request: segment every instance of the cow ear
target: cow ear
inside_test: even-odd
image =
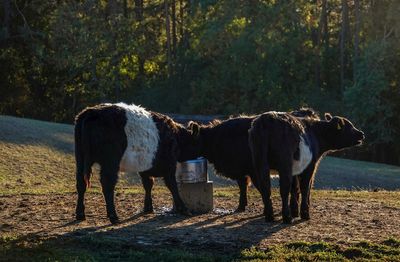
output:
[[[345,125],[345,123],[343,119],[342,118],[338,118],[337,125],[337,130],[341,130]]]
[[[332,115],[329,113],[325,113],[325,115],[324,115],[326,120],[329,121],[332,119]]]
[[[190,121],[187,126],[189,127],[187,128],[191,131],[192,135],[194,135],[196,137],[199,135],[200,131],[200,125],[197,123],[193,121]]]
[[[342,130],[344,128],[345,124],[344,120],[341,118],[336,116],[334,117],[329,121],[330,125],[336,129],[337,130]]]

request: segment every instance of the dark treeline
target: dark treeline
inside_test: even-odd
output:
[[[269,110],[289,110],[308,105],[321,112],[327,111],[348,117],[367,133],[368,146],[350,153],[352,157],[390,163],[400,164],[400,0],[151,0],[97,0],[77,1],[55,0],[44,1],[28,0],[3,0],[1,10],[0,51],[0,113],[63,122],[72,123],[74,115],[85,106],[101,102],[125,101],[143,105],[153,110],[186,114],[219,114],[258,113]]]

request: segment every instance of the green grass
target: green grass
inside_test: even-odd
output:
[[[382,188],[392,190],[400,189],[400,167],[391,165],[372,163],[374,162],[359,161],[344,159],[331,157],[327,157],[322,160],[316,176],[315,183],[315,188],[333,188],[362,189],[367,189]]]
[[[204,251],[198,252],[193,250],[175,247],[166,248],[144,247],[134,246],[129,243],[105,237],[97,237],[86,236],[79,238],[73,238],[65,237],[44,239],[27,237],[3,236],[0,240],[0,258],[5,261],[107,261],[111,260],[116,261],[262,261],[266,260],[279,261],[347,261],[351,260],[362,261],[400,261],[400,243],[398,239],[390,238],[378,244],[364,241],[354,243],[345,247],[335,244],[320,242],[294,242],[270,246],[266,249],[262,250],[253,247],[243,250],[232,251],[225,254],[221,252]]]
[[[391,238],[378,244],[371,243],[366,241],[358,242],[346,247],[342,247],[338,245],[321,242],[316,242],[312,243],[308,242],[294,242],[281,245],[272,246],[266,250],[259,250],[255,248],[247,249],[241,252],[240,260],[253,261],[263,260],[286,261],[346,261],[350,260],[365,261],[375,260],[376,261],[400,261],[400,241],[396,239]]]
[[[375,260],[400,261],[400,241],[396,239],[389,239],[379,243],[359,242],[344,246],[322,242],[311,243],[307,242],[295,242],[271,246],[263,251],[253,247],[228,253],[199,251],[175,247],[154,247],[132,246],[131,243],[117,242],[104,236],[63,237],[41,238],[30,235],[20,236],[9,234],[0,234],[0,260],[11,261],[19,260],[26,261],[104,261],[108,260],[125,261],[257,261],[265,260],[284,261],[318,261]],[[73,152],[73,126],[5,116],[0,116],[0,195],[19,194],[47,194],[53,192],[62,193],[75,191],[75,170]],[[400,188],[400,167],[328,157],[322,161],[316,180],[316,186],[320,188],[340,188],[342,184],[352,185],[353,189],[383,187],[389,185]],[[400,207],[400,191],[391,192],[378,190],[374,192],[363,190],[313,190],[313,198],[340,199],[366,199],[395,207]],[[229,199],[238,197],[239,192],[237,186],[226,186],[228,181],[218,177],[211,177],[215,182],[214,196]],[[141,185],[131,185],[139,180],[123,175],[120,180],[117,191],[126,194],[144,193]],[[91,192],[100,193],[98,179],[95,175]],[[165,194],[167,188],[157,186],[154,190],[154,194]],[[253,189],[248,192],[250,197],[259,196],[257,191]],[[274,188],[272,196],[278,197],[278,191]]]
[[[64,124],[53,123],[41,121],[0,115],[0,194],[17,194],[24,193],[43,194],[53,192],[75,192],[75,172],[73,126]],[[96,176],[93,180],[93,187],[100,187]],[[122,186],[127,184],[127,179],[122,178],[120,183]]]
[[[140,247],[133,246],[128,243],[119,241],[105,237],[97,237],[85,236],[81,238],[68,238],[68,237],[44,239],[24,237],[19,238],[8,236],[3,236],[0,240],[0,260],[3,261],[217,261],[228,261],[230,257],[220,254],[215,254],[203,252],[195,252],[175,247],[168,248]]]
[[[74,170],[72,126],[19,118],[4,116],[0,116],[0,187],[3,194],[14,193],[64,192],[73,190],[73,185],[72,181]]]
[[[75,192],[74,177],[75,168],[73,152],[73,126],[69,125],[5,116],[0,116],[0,194],[38,193],[61,192]],[[315,187],[329,189],[336,188],[368,189],[379,188],[396,189],[400,188],[400,167],[367,162],[342,159],[330,157],[326,157],[321,163],[315,181]],[[136,175],[130,176],[122,175],[118,187],[124,187],[140,181]],[[231,185],[236,183],[225,179],[211,175],[211,180],[215,181],[216,185]],[[98,180],[95,175],[93,182],[94,189],[99,187]]]

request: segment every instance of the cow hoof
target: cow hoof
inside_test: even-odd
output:
[[[86,220],[85,214],[76,214],[76,220],[78,221],[82,221]]]
[[[291,211],[291,215],[294,219],[295,218],[299,217],[299,210],[297,209],[292,209]]]
[[[146,214],[150,214],[154,213],[154,212],[153,208],[144,208],[143,213]]]
[[[114,217],[109,217],[109,219],[111,223],[111,224],[115,225],[119,223],[120,221],[118,217],[116,216]]]
[[[274,216],[272,215],[266,215],[265,217],[265,221],[268,222],[274,222]]]
[[[310,220],[310,216],[309,213],[302,213],[301,215],[301,219],[306,220]]]
[[[243,207],[239,207],[233,212],[238,213],[245,212],[245,208]]]
[[[292,220],[293,221],[292,217],[283,217],[283,223],[286,224],[292,224]]]

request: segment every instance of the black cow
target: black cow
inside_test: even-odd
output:
[[[87,108],[77,115],[75,129],[76,182],[78,197],[76,211],[76,220],[85,220],[84,201],[84,196],[86,189],[90,184],[91,167],[95,162],[101,166],[100,178],[107,209],[107,216],[113,224],[119,221],[115,210],[114,201],[114,191],[119,171],[139,172],[145,190],[144,211],[149,212],[153,211],[151,192],[154,182],[154,177],[163,177],[166,185],[172,194],[174,202],[174,210],[183,213],[188,213],[187,209],[179,195],[175,178],[176,161],[184,161],[198,156],[197,146],[191,132],[165,115],[147,111],[143,108],[135,105],[127,105],[123,103],[117,104],[103,104]]]
[[[270,196],[271,192],[269,172],[272,168],[279,172],[280,182],[280,192],[282,200],[282,214],[284,223],[292,223],[292,216],[298,216],[298,210],[299,188],[302,196],[301,211],[301,218],[309,220],[310,191],[314,174],[322,157],[330,152],[362,144],[365,138],[363,132],[355,128],[353,124],[345,118],[337,116],[333,117],[329,114],[325,114],[325,120],[320,120],[309,118],[300,119],[284,113],[267,112],[254,119],[249,134],[249,143],[256,173],[254,179],[259,183],[264,205],[264,213],[267,221],[273,221],[273,212]],[[292,190],[291,208],[289,210],[289,194]],[[294,183],[292,183],[294,174],[300,176],[295,176]]]
[[[244,211],[247,204],[247,190],[254,172],[250,150],[248,142],[248,131],[251,126],[251,122],[255,119],[256,116],[242,116],[222,121],[216,120],[207,125],[200,125],[194,122],[189,122],[189,128],[192,129],[194,135],[198,138],[199,150],[201,155],[208,159],[209,162],[213,164],[218,174],[237,181],[240,191],[239,205],[236,211],[239,212]],[[303,108],[299,110],[291,112],[293,116],[319,119],[319,116],[311,109]],[[258,184],[253,182],[258,190],[261,190]]]

